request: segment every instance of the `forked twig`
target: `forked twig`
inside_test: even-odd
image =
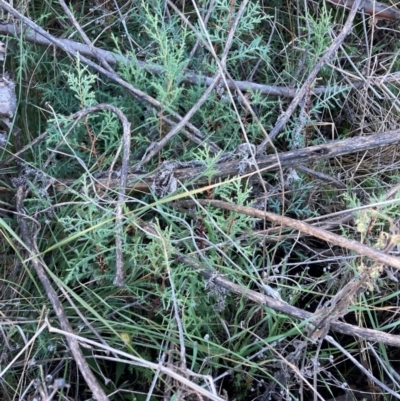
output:
[[[280,116],[274,127],[269,134],[269,138],[267,138],[258,146],[257,153],[262,153],[270,142],[283,128],[289,120],[299,103],[303,100],[307,93],[307,92],[312,85],[322,67],[324,66],[338,49],[346,37],[351,32],[353,21],[363,0],[355,0],[346,22],[344,25],[342,30],[333,43],[329,47],[314,67],[285,112]]]
[[[188,265],[200,273],[200,275],[207,279],[212,279],[214,284],[220,286],[233,293],[244,297],[258,304],[266,306],[274,310],[288,315],[303,321],[308,321],[312,322],[314,318],[314,314],[293,306],[281,300],[273,298],[232,282],[219,275],[215,276],[212,271],[207,269],[189,257],[180,255],[174,255],[177,261]],[[332,321],[330,327],[334,331],[344,334],[361,338],[369,341],[391,345],[400,347],[400,336],[390,334],[380,331],[357,326],[337,321]]]

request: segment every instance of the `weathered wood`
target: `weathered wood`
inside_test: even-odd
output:
[[[391,5],[378,2],[374,1],[364,0],[361,9],[364,13],[372,16],[378,20],[382,19],[395,20],[400,20],[400,11],[395,7]],[[354,0],[328,0],[330,3],[344,7],[348,9],[351,9],[354,3]]]
[[[304,164],[308,164],[321,160],[328,159],[349,154],[368,150],[385,146],[400,144],[400,130],[377,133],[372,135],[346,139],[278,154],[273,154],[256,157],[257,170],[255,167],[249,167],[246,173],[255,172],[258,170],[262,172],[275,171],[285,167],[295,167]],[[197,167],[195,168],[184,168],[176,169],[174,173],[175,178],[181,182],[186,183],[193,181],[196,187],[211,183],[208,177],[201,177],[205,170],[205,167]],[[158,173],[145,174],[129,174],[128,179],[127,190],[148,192],[152,184],[157,177]],[[212,183],[228,177],[233,177],[239,174],[239,165],[240,159],[235,159],[219,163],[212,168],[215,172],[211,179]],[[96,180],[96,188],[101,191],[105,189],[108,185],[112,188],[118,188],[120,182],[119,178],[109,180],[106,178]],[[57,191],[64,191],[77,180],[61,180],[54,185]]]
[[[225,289],[234,294],[244,297],[257,304],[266,306],[280,313],[284,313],[301,321],[308,321],[312,322],[314,314],[291,305],[281,300],[276,299],[232,282],[220,275],[214,275],[213,272],[205,268],[189,257],[181,255],[174,255],[178,262],[188,265],[206,279],[211,280],[212,278],[213,283]],[[330,327],[332,331],[338,332],[344,334],[357,337],[368,341],[391,345],[396,347],[400,347],[400,336],[391,334],[346,323],[337,320],[332,322]]]

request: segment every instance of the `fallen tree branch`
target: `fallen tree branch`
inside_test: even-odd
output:
[[[393,130],[395,131],[384,132],[362,137],[353,138],[332,142],[322,145],[318,145],[283,153],[276,155],[274,154],[256,157],[257,167],[250,167],[248,172],[262,172],[279,170],[280,167],[293,167],[314,162],[320,160],[332,158],[349,154],[368,150],[383,146],[394,145],[400,143],[400,130]],[[195,182],[195,186],[200,186],[210,184],[210,177],[201,177],[205,170],[205,167],[196,167],[194,168],[183,168],[174,170],[174,177],[182,183]],[[159,173],[146,174],[128,174],[128,189],[131,191],[144,191],[148,192],[154,181],[158,177]],[[219,181],[225,178],[238,175],[240,168],[238,159],[232,159],[229,161],[218,163],[213,167],[214,174],[211,178],[212,182]],[[119,184],[119,179],[96,179],[95,188],[101,192],[105,190],[109,184],[113,188],[118,188]],[[56,191],[66,191],[68,187],[77,181],[73,179],[57,181],[54,185]]]
[[[87,57],[96,57],[96,55],[111,65],[118,63],[127,64],[135,63],[141,69],[150,73],[158,75],[162,75],[164,71],[163,67],[147,63],[138,59],[133,59],[128,56],[123,55],[96,47],[93,47],[94,51],[91,50],[89,46],[69,39],[61,38],[57,40],[68,48]],[[239,89],[244,92],[257,92],[264,95],[291,98],[295,98],[298,88],[282,87],[271,85],[260,84],[255,82],[225,79],[230,90]],[[16,37],[23,35],[24,39],[32,43],[45,46],[54,46],[54,43],[37,32],[30,30],[22,31],[13,24],[0,24],[0,34]],[[327,92],[346,91],[364,86],[364,82],[362,80],[348,84],[340,84],[329,86],[317,86],[312,88],[310,93],[313,95],[321,95]],[[187,72],[181,77],[181,82],[195,85],[199,85],[209,86],[213,84],[214,78],[191,72]],[[399,79],[392,74],[384,77],[382,82],[391,82]],[[381,82],[382,78],[376,77],[367,77],[370,85],[373,85],[375,80]]]
[[[212,280],[214,284],[226,289],[232,293],[242,296],[258,304],[266,306],[272,309],[303,321],[307,320],[311,320],[315,317],[313,313],[304,311],[285,302],[268,296],[234,283],[220,276],[216,275],[211,271],[202,266],[188,257],[180,255],[175,255],[176,260],[181,263],[191,266],[195,270],[202,276],[208,280]],[[357,326],[337,321],[332,321],[330,327],[334,331],[353,336],[369,341],[400,347],[400,336],[390,334],[380,331]]]
[[[182,206],[193,206],[195,202],[204,206],[211,205],[215,207],[236,212],[260,219],[265,219],[283,227],[289,227],[327,242],[358,253],[359,254],[370,258],[377,262],[400,269],[400,258],[388,254],[378,250],[369,247],[357,241],[345,238],[344,237],[330,232],[302,221],[249,207],[236,205],[228,202],[216,200],[199,199],[195,201],[191,200],[177,201],[177,205]]]

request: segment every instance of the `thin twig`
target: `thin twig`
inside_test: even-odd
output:
[[[66,4],[64,0],[59,0],[61,6],[71,22],[74,26],[81,36],[83,40],[89,48],[91,53],[95,55],[95,57],[99,60],[103,67],[109,71],[110,72],[115,73],[115,72],[110,66],[105,58],[101,56],[101,55],[94,46],[93,44],[82,28],[77,21]]]
[[[342,182],[328,175],[308,168],[304,166],[297,166],[296,168],[300,171],[301,171],[315,178],[325,182],[329,183],[339,189],[343,190],[347,190],[347,186]]]
[[[23,184],[17,187],[16,204],[16,208],[19,214],[18,220],[21,232],[21,237],[24,242],[29,256],[29,260],[43,286],[61,326],[62,330],[69,333],[74,332],[66,316],[62,305],[47,275],[44,267],[45,263],[41,257],[36,242],[36,233],[32,233],[27,223],[28,217],[25,213],[24,202],[27,192]],[[94,398],[99,401],[107,401],[108,398],[100,386],[86,361],[84,356],[80,348],[78,341],[72,337],[67,336],[66,338],[72,355],[82,375],[93,394]]]
[[[215,0],[211,0],[211,1],[208,7],[208,10],[204,18],[204,25],[206,26],[208,23],[209,19],[211,16],[214,10]],[[200,45],[201,41],[199,37],[197,37],[196,41],[189,55],[189,60],[192,60],[196,52],[199,45]]]
[[[86,326],[94,335],[104,346],[107,346],[107,343],[84,315],[75,304],[65,289],[61,286],[59,286],[59,289],[75,311],[80,318]],[[114,352],[113,355],[115,358],[119,358],[118,357]]]
[[[379,380],[360,363],[343,347],[336,341],[330,336],[326,336],[325,339],[339,350],[350,360],[371,380],[380,387],[395,397],[395,398],[400,399],[400,395],[398,392],[394,391],[391,389],[386,385]]]
[[[366,344],[368,348],[377,360],[379,364],[380,364],[387,375],[391,380],[392,382],[392,387],[397,389],[398,392],[400,389],[400,376],[392,366],[390,365],[388,360],[383,361],[381,357],[380,357],[371,343],[367,342],[367,344]]]
[[[75,49],[68,46],[68,42],[58,39],[47,32],[38,25],[20,13],[3,0],[0,0],[0,7],[15,17],[19,19],[39,34],[48,40],[52,44],[61,49],[69,55],[75,58],[79,57],[80,61],[89,66],[109,79],[117,83],[126,90],[136,99],[140,102],[144,102],[148,103],[159,110],[164,110],[168,111],[170,118],[174,119],[178,122],[182,120],[181,116],[170,109],[157,100],[150,96],[146,93],[136,88],[121,78],[118,74],[109,71],[82,55]],[[191,124],[187,122],[186,124],[186,128],[197,136],[202,136],[201,132]]]
[[[241,206],[228,202],[217,200],[200,199],[195,201],[204,206],[211,205],[215,207],[236,212],[260,219],[266,219],[280,226],[289,227],[322,240],[355,252],[359,254],[370,258],[377,262],[400,269],[400,258],[390,255],[376,249],[371,248],[357,241],[345,238],[341,236],[311,225],[307,223],[287,217],[275,214],[270,212],[262,211],[249,207]],[[179,201],[179,205],[195,205],[194,201]]]
[[[285,112],[279,117],[277,122],[267,138],[260,144],[256,153],[260,153],[264,152],[266,147],[284,127],[289,120],[298,105],[304,98],[314,82],[317,75],[321,69],[329,60],[334,54],[343,42],[346,37],[350,32],[352,28],[353,21],[360,5],[363,0],[355,0],[346,22],[343,27],[343,29],[312,70],[300,89]]]

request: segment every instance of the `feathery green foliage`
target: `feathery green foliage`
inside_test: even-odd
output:
[[[236,151],[246,141],[257,146],[286,109],[292,99],[266,95],[251,88],[244,94],[252,111],[237,91],[224,88],[223,79],[189,121],[203,134],[202,146],[180,132],[140,171],[166,173],[170,167],[202,166],[203,171],[187,182],[174,182],[162,193],[155,181],[149,193],[127,192],[123,205],[123,218],[117,218],[118,189],[103,185],[106,179],[117,181],[122,161],[122,126],[116,115],[106,110],[88,115],[75,124],[70,116],[83,108],[107,102],[121,109],[131,124],[131,167],[140,161],[154,142],[162,140],[176,124],[176,113],[183,117],[199,100],[207,88],[200,76],[213,77],[220,70],[208,44],[220,58],[231,30],[235,30],[223,77],[284,88],[300,88],[335,37],[345,15],[328,5],[293,5],[288,8],[281,1],[249,2],[237,25],[233,25],[241,2],[229,0],[174,2],[186,17],[186,21],[162,0],[126,2],[70,2],[70,9],[90,40],[98,47],[127,57],[128,62],[112,66],[121,79],[161,103],[160,109],[85,65],[80,58],[72,60],[60,51],[53,52],[20,38],[9,40],[9,55],[5,66],[13,73],[18,89],[19,107],[16,122],[25,145],[46,130],[46,138],[32,147],[3,183],[10,190],[18,168],[31,192],[24,205],[31,230],[38,229],[35,241],[76,335],[99,344],[84,353],[110,400],[187,399],[192,394],[185,385],[147,367],[146,362],[160,362],[211,392],[204,378],[211,376],[221,396],[226,390],[228,399],[305,400],[313,393],[304,384],[304,378],[327,398],[340,395],[353,368],[338,349],[328,344],[309,341],[311,320],[301,320],[249,300],[245,295],[250,289],[310,312],[326,305],[349,282],[360,273],[367,262],[336,247],[242,213],[201,205],[197,200],[220,200],[305,220],[322,218],[330,222],[329,214],[355,209],[356,221],[327,229],[382,250],[389,239],[397,239],[397,200],[387,204],[384,190],[398,183],[398,161],[382,170],[372,154],[370,168],[363,166],[363,154],[352,159],[322,160],[308,167],[325,174],[324,180],[302,171],[288,170],[240,179],[233,177],[196,190],[200,177],[211,183],[220,161],[228,155],[247,172],[252,161]],[[27,349],[23,362],[6,366],[48,318],[52,326],[58,325],[40,282],[30,268],[16,218],[2,211],[0,222],[3,263],[2,287],[5,315],[14,323],[4,326],[5,356],[0,359],[0,372],[4,372],[0,399],[20,398],[32,380],[45,381],[46,374],[63,377],[71,386],[71,392],[63,391],[71,399],[88,399],[77,366],[64,355],[68,349],[63,336],[44,329]],[[347,38],[336,58],[328,61],[278,138],[273,151],[286,151],[348,137],[357,129],[361,103],[354,91],[342,85],[343,70],[364,63],[365,53],[356,36]],[[396,272],[382,266],[382,275],[355,298],[346,317],[352,323],[379,330],[399,330],[393,315],[383,320],[380,308],[397,306]],[[21,3],[28,17],[56,36],[82,41],[57,1]],[[391,121],[380,121],[374,93],[364,92],[372,111],[363,125],[390,127]],[[123,257],[126,284],[122,289],[114,285],[118,251]],[[214,274],[205,280],[194,267],[178,259],[184,254]],[[243,288],[240,296],[214,282],[220,276]],[[366,344],[337,335],[350,352]],[[390,351],[384,345],[374,348],[383,362],[390,363]],[[5,158],[19,149],[10,138],[1,157]],[[122,351],[145,362],[133,364],[127,356],[117,360],[115,351]],[[397,121],[398,113],[381,104],[387,120]],[[68,191],[57,191],[57,181],[68,180]],[[393,51],[387,71],[400,65]],[[198,82],[185,82],[186,74],[197,74]],[[210,141],[222,150],[216,153],[210,150]],[[104,359],[104,343],[113,359]],[[397,95],[397,82],[387,86]],[[312,91],[318,87],[327,87],[316,96]],[[357,25],[353,35],[365,32]],[[12,211],[10,198],[3,206]],[[178,202],[191,199],[192,206]],[[344,190],[336,181],[347,183]],[[122,246],[115,241],[120,234]]]

